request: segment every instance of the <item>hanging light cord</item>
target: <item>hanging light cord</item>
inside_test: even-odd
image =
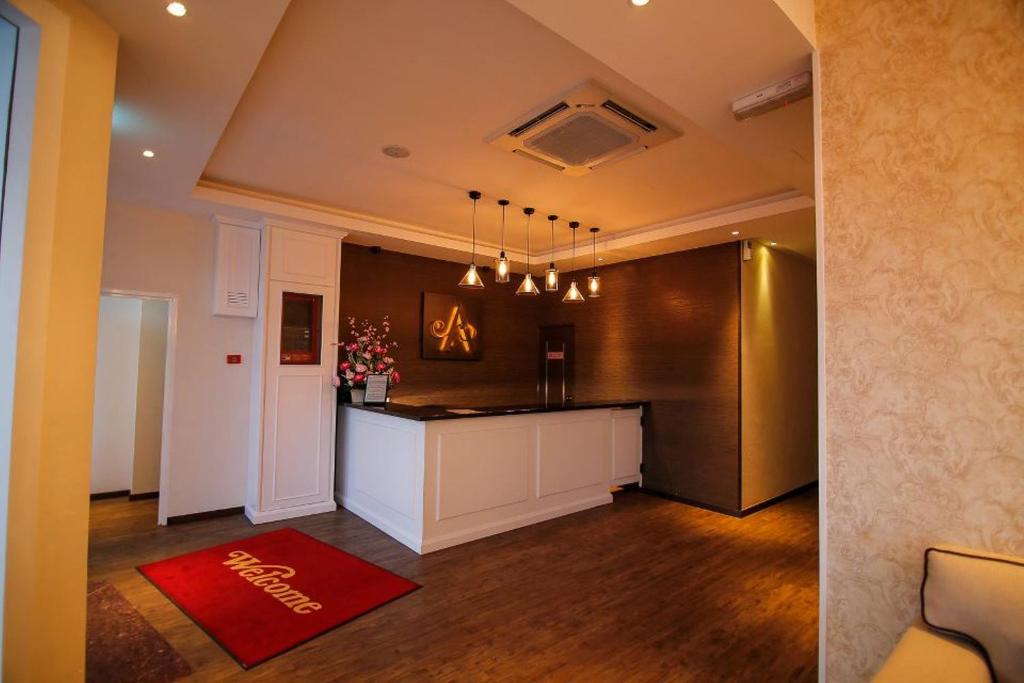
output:
[[[575,255],[576,233],[576,228],[572,228],[572,273],[575,277]]]
[[[501,250],[503,256],[504,254],[504,239],[505,233],[506,211],[506,204],[501,204],[502,216],[501,242]]]
[[[530,259],[530,222],[533,214],[527,214],[527,271],[529,275],[531,266]]]
[[[473,198],[472,223],[472,258],[471,262],[475,265],[475,241],[476,219],[476,215],[477,199]]]
[[[593,235],[593,272],[596,276],[596,231]]]
[[[551,222],[551,262],[553,266],[554,260],[553,256],[554,254],[554,219]]]

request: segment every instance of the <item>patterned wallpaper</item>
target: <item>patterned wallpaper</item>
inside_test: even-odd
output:
[[[828,566],[827,678],[837,682],[866,680],[878,667],[916,612],[923,548],[942,541],[1024,555],[1024,0],[817,0],[817,37],[822,59],[826,325]]]

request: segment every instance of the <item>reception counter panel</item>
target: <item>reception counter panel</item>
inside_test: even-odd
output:
[[[639,482],[642,453],[642,404],[585,404],[557,410],[529,407],[473,409],[472,413],[450,412],[454,409],[389,406],[388,410],[348,406],[339,409],[336,496],[340,504],[417,552],[426,553],[611,502],[611,486]]]

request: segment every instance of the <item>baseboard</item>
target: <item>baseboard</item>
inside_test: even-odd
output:
[[[743,509],[739,515],[744,517],[748,515],[753,514],[789,498],[794,497],[818,486],[818,481],[816,480],[784,493]]]
[[[641,491],[648,494],[718,513],[740,518],[753,514],[787,499],[798,495],[817,486],[818,482],[814,481],[797,488],[756,504],[742,509],[731,509],[647,488],[641,487]]]
[[[337,511],[337,506],[334,500],[323,502],[315,503],[269,511],[258,511],[247,505],[244,509],[245,516],[254,524],[260,524],[285,520],[310,515]]]
[[[613,500],[613,495],[609,492],[600,495],[528,513],[498,522],[490,523],[448,534],[425,539],[422,545],[421,555],[488,537],[604,505],[611,504]]]
[[[524,514],[511,518],[425,539],[418,538],[407,531],[397,527],[379,515],[356,502],[339,494],[336,494],[341,506],[377,528],[405,546],[422,555],[560,517],[611,503],[613,499],[611,492],[594,497]]]
[[[382,517],[356,502],[336,492],[335,497],[343,508],[354,514],[417,553],[422,555],[422,546],[420,540],[406,531],[392,524]]]
[[[133,493],[129,494],[128,499],[133,502],[135,501],[155,499],[159,497],[159,491],[154,491],[152,492],[148,492],[135,494]]]
[[[166,523],[170,525],[198,521],[208,519],[235,515],[240,514],[245,510],[241,507],[232,507],[223,509],[206,511],[202,512],[182,515],[168,516]]]
[[[640,486],[639,490],[647,494],[699,508],[709,511],[727,515],[738,518],[742,516],[742,511],[737,509],[733,509],[715,505],[676,495]]]
[[[117,491],[103,492],[90,494],[90,501],[93,501],[116,498],[127,497],[131,494],[129,490],[119,490]]]

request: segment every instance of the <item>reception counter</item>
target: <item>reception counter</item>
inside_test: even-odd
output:
[[[474,408],[389,404],[385,407],[339,406],[337,436],[336,499],[341,505],[419,553],[427,553],[611,502],[611,486],[640,482],[643,402],[580,403],[564,406],[513,406]]]

